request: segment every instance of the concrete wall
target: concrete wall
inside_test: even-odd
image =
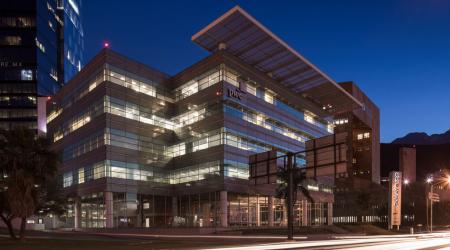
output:
[[[415,182],[416,180],[416,148],[413,148],[403,147],[399,149],[399,169],[403,174],[403,178],[404,180],[408,180],[410,182]]]

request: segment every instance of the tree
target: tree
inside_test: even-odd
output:
[[[310,202],[314,202],[314,200],[310,194],[309,190],[306,187],[307,182],[311,180],[306,177],[306,172],[296,167],[295,163],[292,169],[293,173],[293,192],[292,197],[293,195],[292,205],[296,204],[298,191],[300,190],[301,194],[307,198]],[[287,203],[288,194],[288,190],[289,172],[286,166],[279,169],[278,174],[278,178],[280,182],[277,187],[276,192],[278,197],[284,199]]]
[[[1,192],[0,193],[0,217],[7,226],[11,237],[17,239],[12,226],[12,221],[17,218],[21,220],[19,237],[22,241],[25,235],[26,219],[44,206],[50,205],[47,201],[50,193],[48,191],[49,185],[54,179],[56,175],[58,159],[57,154],[50,150],[50,142],[44,137],[40,137],[36,135],[35,131],[24,128],[17,128],[7,131],[4,130],[0,131],[0,171],[2,174],[0,181]]]

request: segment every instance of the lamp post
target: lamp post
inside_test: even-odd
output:
[[[426,199],[427,203],[427,227],[428,225],[428,199],[430,202],[430,224],[429,231],[432,232],[433,222],[433,199],[432,201],[433,193],[433,177],[431,176],[427,178],[426,181],[430,186],[430,191],[427,195]]]
[[[427,217],[426,215],[427,223],[427,228],[428,226],[428,199],[430,203],[430,224],[429,231],[433,233],[433,202],[439,202],[439,196],[434,194],[434,180],[435,182],[433,175],[427,176],[426,183],[430,185],[430,192],[425,195],[427,195],[426,200],[426,205],[427,205],[426,209]],[[450,176],[446,175],[439,175],[436,182],[438,185],[442,185],[445,183],[450,186]]]
[[[404,190],[405,191],[401,191],[405,193],[403,197],[406,197],[407,195],[407,191],[406,193],[409,184],[409,182],[410,184],[409,179],[406,178],[403,180]],[[404,204],[407,206],[408,207],[410,206],[409,202]],[[405,216],[407,216],[406,214]],[[405,219],[407,219],[406,217]],[[404,201],[404,198],[403,199]]]

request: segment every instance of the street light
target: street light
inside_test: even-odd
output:
[[[444,183],[450,185],[450,175],[443,173],[445,174],[440,173],[436,178],[436,182],[433,175],[429,175],[426,179],[426,183],[430,185],[430,192],[426,194],[426,210],[427,228],[428,226],[428,201],[430,204],[430,224],[429,231],[432,232],[433,228],[433,202],[438,202],[439,200],[439,196],[434,194],[434,185],[436,184],[440,185],[444,185]]]
[[[403,181],[404,185],[408,185],[409,184],[409,180],[407,179],[406,179]]]
[[[426,180],[426,183],[430,184],[430,192],[426,194],[427,216],[427,227],[428,225],[428,200],[430,200],[430,225],[429,229],[431,233],[432,232],[433,222],[433,199],[432,201],[433,195],[433,176],[428,176]]]

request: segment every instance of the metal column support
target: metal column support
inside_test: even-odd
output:
[[[105,213],[106,221],[106,228],[112,228],[114,227],[113,212],[113,193],[111,192],[104,192],[105,205],[106,209],[106,215]]]
[[[332,225],[333,223],[333,203],[329,202],[328,204],[327,202],[327,225]]]
[[[288,240],[293,240],[294,229],[293,226],[293,175],[293,156],[292,152],[287,154],[288,160],[287,168],[288,174],[288,184],[287,188],[288,188],[287,207],[288,225],[288,237],[287,235]]]
[[[74,200],[74,229],[76,230],[81,228],[81,201],[80,197],[76,197]]]
[[[273,196],[269,196],[268,199],[268,223],[269,227],[273,227],[274,225],[274,198]]]
[[[220,191],[220,218],[221,226],[224,227],[228,227],[228,206],[227,195],[227,191]]]

